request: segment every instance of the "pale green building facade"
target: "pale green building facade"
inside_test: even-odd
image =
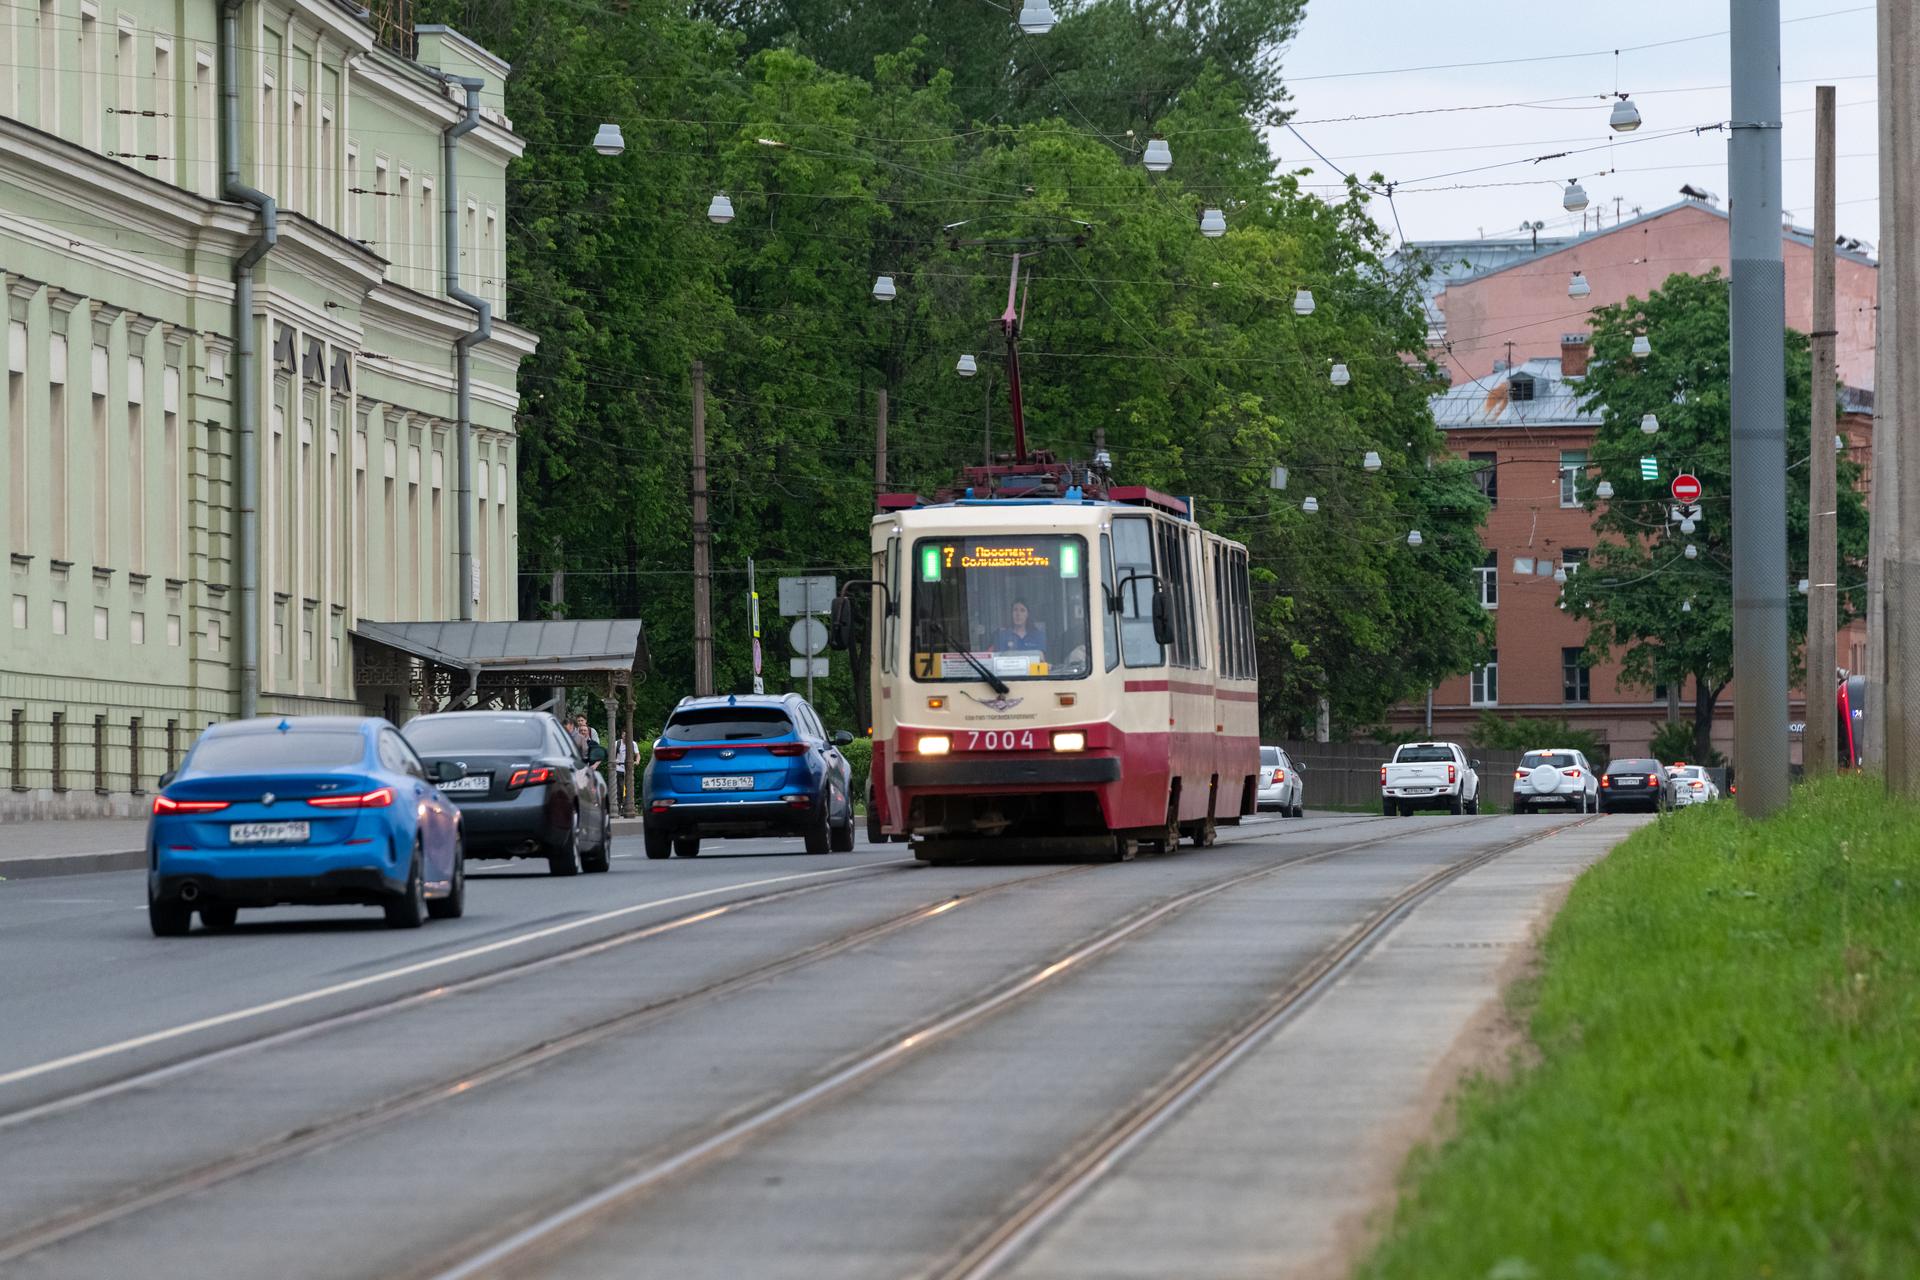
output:
[[[252,394],[256,441],[258,706],[261,713],[395,711],[406,690],[356,684],[350,633],[358,622],[515,617],[515,422],[518,368],[536,339],[512,324],[505,280],[505,168],[522,147],[502,111],[506,65],[447,27],[402,31],[331,0],[243,0],[233,43],[241,179],[279,202],[279,241],[253,269],[254,378],[242,387],[235,357],[235,262],[260,238],[261,216],[251,205],[223,199],[221,0],[13,0],[0,6],[0,263],[7,309],[7,390],[0,402],[0,524],[8,549],[8,618],[0,627],[0,816],[128,812],[203,726],[239,711],[241,614],[237,412]],[[464,115],[464,95],[433,72],[482,78],[480,123],[458,140],[459,284],[493,306],[493,334],[471,352],[473,575],[459,582],[455,341],[475,328],[475,310],[445,295],[442,133]]]

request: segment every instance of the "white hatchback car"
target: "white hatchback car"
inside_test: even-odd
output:
[[[1298,769],[1278,746],[1263,745],[1260,749],[1260,766],[1256,802],[1259,810],[1276,810],[1283,816],[1299,817],[1303,815],[1304,788]]]
[[[1676,807],[1705,803],[1720,798],[1720,792],[1708,770],[1703,766],[1679,764],[1667,767],[1667,772],[1674,782]]]
[[[1598,811],[1598,776],[1580,750],[1552,749],[1525,753],[1514,772],[1514,813],[1522,814],[1548,807],[1562,807],[1585,813]]]

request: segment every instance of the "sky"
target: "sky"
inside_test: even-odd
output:
[[[1313,168],[1307,183],[1338,182],[1334,167],[1399,183],[1392,210],[1377,200],[1375,214],[1388,229],[1412,241],[1516,236],[1523,221],[1545,221],[1543,236],[1580,231],[1582,217],[1564,212],[1560,196],[1567,179],[1579,178],[1591,201],[1586,217],[1655,209],[1677,201],[1684,183],[1727,196],[1727,133],[1693,131],[1730,119],[1728,18],[1731,0],[1594,0],[1558,4],[1504,0],[1309,0],[1304,22],[1281,59],[1296,132],[1275,130],[1271,143],[1287,169]],[[1852,0],[1782,0],[1783,207],[1800,226],[1813,224],[1814,85],[1833,84],[1837,91],[1837,228],[1871,246],[1879,233],[1874,4]],[[1635,134],[1614,134],[1607,124],[1615,87],[1632,95],[1644,122]],[[1409,70],[1492,59],[1503,65]],[[1583,149],[1582,153],[1531,164],[1533,156]],[[1535,105],[1466,110],[1436,110],[1523,102]],[[1370,121],[1348,117],[1419,111]]]

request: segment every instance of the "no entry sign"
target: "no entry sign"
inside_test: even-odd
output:
[[[1690,473],[1681,473],[1674,478],[1671,484],[1671,492],[1674,499],[1679,502],[1689,504],[1698,501],[1702,493],[1702,487],[1698,478]]]

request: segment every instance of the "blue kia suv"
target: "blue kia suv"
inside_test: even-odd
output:
[[[696,857],[703,837],[734,838],[791,835],[803,836],[807,853],[850,852],[854,846],[850,765],[838,748],[853,740],[848,732],[827,733],[811,706],[797,694],[737,695],[683,699],[671,714],[647,766],[642,785],[644,843],[648,858]]]

